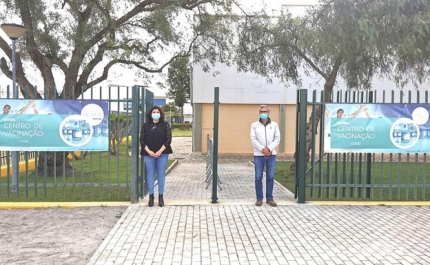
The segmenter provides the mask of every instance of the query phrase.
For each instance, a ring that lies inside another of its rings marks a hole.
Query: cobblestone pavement
[[[429,208],[404,207],[322,206],[298,205],[273,208],[269,207],[258,207],[247,205],[226,205],[222,206],[202,205],[168,206],[163,208],[138,206],[131,206],[126,212],[93,257],[89,264],[430,264]]]
[[[280,206],[274,207],[264,204],[260,207],[254,206],[253,168],[245,163],[225,164],[219,165],[219,172],[222,182],[218,195],[219,203],[210,204],[211,188],[206,189],[204,163],[181,162],[168,174],[166,184],[166,207],[146,207],[146,199],[137,205],[130,206],[91,258],[89,264],[296,264],[430,264],[430,207],[400,206],[321,206],[309,204],[297,204],[292,200],[291,193],[276,185],[274,196]]]
[[[173,204],[178,200],[207,201],[212,199],[212,181],[206,182],[206,169],[203,163],[198,164],[186,162],[180,162],[178,166],[167,177],[165,191],[165,196],[167,200],[171,200]],[[254,178],[254,169],[251,165],[234,163],[235,164],[222,164],[219,166],[218,173],[221,182],[218,187],[217,197],[219,202],[224,202],[241,201],[245,203],[254,203],[255,199]],[[275,199],[284,200],[293,200],[293,194],[288,190],[278,183],[275,183],[274,194]],[[264,180],[263,182],[263,188],[265,188]]]

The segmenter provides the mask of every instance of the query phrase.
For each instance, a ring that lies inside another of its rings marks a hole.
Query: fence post
[[[307,165],[306,160],[306,155],[307,149],[306,151],[307,132],[306,128],[307,110],[307,89],[300,89],[298,104],[299,102],[299,121],[298,146],[298,152],[296,164],[298,167],[298,203],[305,203],[306,191],[306,184],[305,180],[306,176],[306,169]]]
[[[137,86],[133,86],[132,89],[132,151],[131,149],[132,155],[132,169],[131,192],[131,203],[138,203],[138,187],[139,161],[139,118],[140,88]]]
[[[372,155],[373,154],[369,153],[367,155],[367,162],[366,181],[366,186],[367,184],[366,191],[366,198],[370,198],[371,196],[371,187],[370,189],[371,181],[371,175]],[[369,91],[369,97],[368,101],[369,103],[373,103],[374,101],[373,99],[374,95],[374,91]]]
[[[213,159],[212,163],[213,167],[212,191],[212,203],[217,203],[218,198],[217,198],[218,176],[218,162],[217,164],[218,158],[218,133],[219,111],[219,87],[215,87],[214,94],[214,118],[213,139]]]

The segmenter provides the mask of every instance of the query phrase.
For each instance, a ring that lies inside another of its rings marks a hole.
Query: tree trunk
[[[115,140],[111,140],[110,149],[110,151],[109,151],[111,155],[117,155],[117,151],[119,148],[119,142]]]
[[[315,113],[311,113],[311,115],[306,125],[306,163],[309,162],[310,158],[310,151],[312,150],[313,144],[312,140],[312,136],[313,132],[316,135],[318,131],[318,125],[321,119],[321,109],[322,109],[321,105],[318,105],[315,109]],[[295,152],[294,155],[295,162],[291,164],[290,169],[291,171],[295,172],[296,170],[297,156],[297,152]],[[315,119],[315,132],[312,131],[312,120]]]
[[[316,135],[318,131],[318,125],[321,119],[322,110],[322,106],[318,105],[315,109],[315,113],[312,112],[306,125],[306,161],[303,161],[307,164],[310,159],[310,152],[314,145],[312,141],[312,136],[313,132]],[[326,79],[326,83],[324,85],[324,94],[325,92],[324,98],[325,102],[331,102],[331,92],[335,84],[336,79],[342,60],[340,57],[336,61],[330,74]],[[298,157],[297,151],[294,154],[295,163],[294,161],[291,165],[290,168],[291,171],[296,172],[296,165]],[[315,120],[315,132],[312,131],[312,121]]]
[[[71,166],[67,157],[68,152],[39,152],[38,163],[37,167],[38,175],[43,175],[45,171],[45,156],[46,158],[46,166],[47,176],[50,177],[58,176],[62,176],[65,171],[66,176],[71,173],[74,168]]]

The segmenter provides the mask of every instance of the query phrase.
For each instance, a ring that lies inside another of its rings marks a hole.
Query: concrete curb
[[[133,204],[129,202],[0,202],[0,210],[17,209],[53,208],[66,208],[99,207],[138,206],[147,207],[147,201],[140,201],[139,203]],[[356,201],[310,201],[303,204],[300,204],[295,201],[277,201],[278,207],[287,206],[363,206],[367,206],[392,207],[390,206],[423,207],[430,206],[430,201],[424,201],[420,202],[412,201],[400,201],[396,202],[388,201],[364,201],[360,202]],[[165,206],[197,206],[201,205],[222,206],[236,206],[234,205],[251,206],[255,205],[253,201],[220,201],[216,203],[213,203],[209,200],[165,200]],[[268,205],[264,204],[260,207],[271,207]]]
[[[174,162],[167,168],[165,174],[166,172],[166,176],[178,163],[178,160],[176,160],[178,159],[174,160]]]

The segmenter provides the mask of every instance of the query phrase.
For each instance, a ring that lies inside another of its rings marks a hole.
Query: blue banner
[[[109,142],[108,128],[109,124],[109,115],[108,102],[99,100],[33,100],[11,99],[0,99],[0,104],[3,108],[3,111],[0,115],[0,150],[7,151],[107,151]]]
[[[372,104],[326,104],[324,115],[324,152],[349,152],[372,153],[430,153],[430,104]]]

